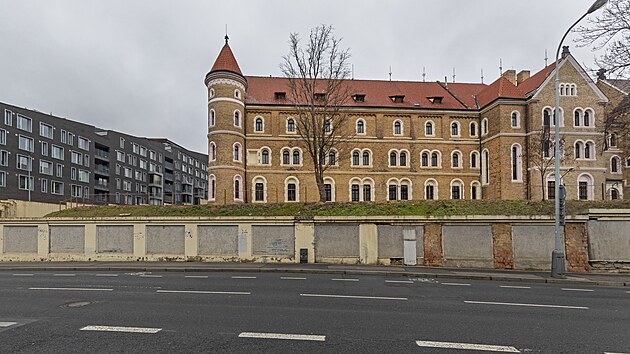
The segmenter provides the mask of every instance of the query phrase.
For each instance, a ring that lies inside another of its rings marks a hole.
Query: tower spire
[[[224,40],[225,38],[225,43],[227,46],[229,38],[228,33],[228,26],[226,23],[225,28],[225,35]]]

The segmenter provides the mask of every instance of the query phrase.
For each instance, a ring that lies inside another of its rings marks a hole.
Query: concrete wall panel
[[[198,255],[229,256],[238,257],[238,225],[220,225],[216,226],[210,225],[200,225],[198,228]]]
[[[607,221],[589,220],[588,225],[589,255],[590,260],[628,261],[630,261],[630,221]]]
[[[51,225],[49,228],[49,248],[51,253],[64,253],[83,254],[85,251],[85,226],[59,226]]]
[[[512,239],[514,255],[514,265],[515,269],[526,269],[549,270],[551,266],[551,254],[555,246],[555,227],[553,224],[547,225],[531,224],[533,225],[512,225]]]
[[[108,253],[133,254],[133,231],[134,229],[132,225],[96,225],[96,253]]]
[[[359,257],[359,224],[315,224],[315,251],[316,257]]]
[[[378,259],[397,258],[403,258],[403,229],[411,227],[416,229],[416,251],[418,263],[422,265],[423,253],[423,226],[413,226],[391,225],[378,225]]]
[[[295,240],[294,225],[253,225],[252,228],[253,254],[259,256],[285,256],[294,257],[295,253]]]
[[[4,253],[37,253],[38,251],[37,245],[38,227],[36,226],[4,226]]]
[[[146,228],[146,236],[147,254],[184,255],[184,249],[185,225],[148,225]]]
[[[492,230],[490,225],[443,225],[442,230],[442,234],[444,266],[493,268],[493,249]]]

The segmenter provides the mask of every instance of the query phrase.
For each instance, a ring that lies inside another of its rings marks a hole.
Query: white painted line
[[[452,283],[445,282],[441,283],[442,285],[453,286],[469,286],[472,284],[464,283]]]
[[[627,291],[625,292],[630,294],[630,291]]]
[[[235,279],[256,279],[256,277],[254,276],[233,276],[230,278]]]
[[[472,304],[476,304],[497,305],[514,306],[535,307],[552,308],[575,309],[581,309],[588,310],[590,307],[573,306],[557,305],[537,304],[515,303],[492,302],[474,301],[464,301],[465,303]]]
[[[88,325],[80,329],[82,331],[99,331],[114,332],[137,333],[154,334],[161,331],[161,328],[153,328],[131,327],[109,326]]]
[[[185,278],[195,278],[206,279],[208,278],[207,274],[206,276],[198,275],[187,275],[189,276],[185,276]]]
[[[497,352],[518,353],[522,352],[514,347],[510,346],[491,345],[448,342],[426,341],[416,341],[416,344],[421,347],[439,348],[452,349],[462,349],[467,350],[486,351]]]
[[[53,274],[53,276],[58,277],[73,277],[77,275],[75,274]]]
[[[362,299],[366,299],[389,300],[398,300],[407,301],[408,299],[409,298],[399,297],[387,297],[369,296],[347,295],[342,295],[320,294],[300,294],[300,296],[309,297],[318,297],[339,298]]]
[[[513,286],[503,285],[499,287],[503,288],[520,289],[531,289],[531,287],[529,286]]]
[[[413,281],[407,280],[385,280],[386,283],[400,283],[413,284]]]
[[[13,274],[13,276],[32,276],[35,274]]]
[[[245,292],[213,291],[205,291],[185,290],[158,290],[155,292],[160,293],[178,293],[199,294],[214,294],[233,295],[251,295],[251,292]]]
[[[111,288],[49,288],[37,287],[27,288],[30,290],[51,290],[70,291],[113,291],[113,289]]]
[[[96,274],[97,277],[118,277],[118,274]]]
[[[239,338],[248,338],[271,339],[291,340],[314,341],[325,341],[325,335],[315,335],[293,334],[271,333],[244,332],[239,334]]]
[[[143,275],[139,275],[139,277],[154,278],[162,278],[162,275],[151,275],[141,274]]]
[[[308,278],[302,277],[281,277],[282,280],[305,280]]]
[[[604,352],[604,354],[628,354],[630,353],[615,352]]]
[[[335,281],[349,281],[358,282],[359,280],[360,279],[352,278],[334,278],[330,280]]]
[[[6,328],[7,327],[17,324],[17,322],[0,322],[0,327]]]
[[[569,291],[586,292],[592,292],[595,290],[591,289],[586,289],[568,288],[561,288],[562,291]]]

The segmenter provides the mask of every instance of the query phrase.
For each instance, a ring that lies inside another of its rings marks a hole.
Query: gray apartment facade
[[[0,200],[13,199],[52,203],[77,202],[89,204],[116,204],[185,205],[200,204],[207,199],[208,182],[207,167],[207,155],[191,151],[169,140],[138,137],[111,130],[104,129],[44,113],[0,102],[0,109],[3,119],[0,123]]]

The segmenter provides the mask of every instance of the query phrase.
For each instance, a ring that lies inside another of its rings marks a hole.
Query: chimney
[[[570,53],[569,46],[564,46],[562,47],[562,51],[561,58],[563,59],[567,57]]]
[[[515,85],[517,84],[516,77],[516,71],[512,69],[508,70],[506,70],[502,75],[502,77],[504,77],[508,79],[511,83]]]
[[[517,74],[516,83],[517,81],[517,86],[520,85],[526,80],[530,78],[530,71],[528,70],[522,70]]]

